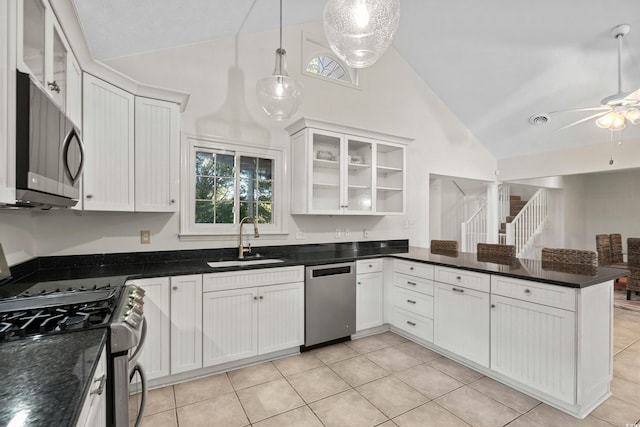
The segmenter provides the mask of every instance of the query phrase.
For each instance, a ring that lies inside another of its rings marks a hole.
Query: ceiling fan
[[[530,117],[529,122],[534,125],[543,124],[548,121],[550,116],[558,113],[596,111],[596,113],[562,127],[558,130],[566,129],[594,119],[597,126],[604,129],[617,130],[621,130],[625,128],[627,120],[633,124],[640,123],[640,95],[631,96],[636,91],[624,92],[622,89],[622,72],[621,68],[622,46],[622,41],[624,37],[631,29],[630,25],[622,24],[613,28],[610,33],[618,42],[618,92],[601,100],[601,105],[597,107],[580,108],[568,110],[554,111],[541,115],[535,115]]]

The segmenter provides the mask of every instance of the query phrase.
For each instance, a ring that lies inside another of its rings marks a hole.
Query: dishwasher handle
[[[308,267],[307,275],[309,279],[331,276],[350,274],[354,274],[355,263],[347,263],[345,264],[338,264],[326,265],[314,267]]]

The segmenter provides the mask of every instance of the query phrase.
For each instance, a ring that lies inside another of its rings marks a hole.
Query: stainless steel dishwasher
[[[356,285],[355,262],[306,267],[305,276],[305,348],[348,337],[355,333],[356,311]]]

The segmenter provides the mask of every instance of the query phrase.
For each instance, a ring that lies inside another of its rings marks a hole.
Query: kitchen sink
[[[267,258],[256,256],[251,257],[247,257],[242,259],[237,258],[235,259],[224,259],[207,263],[210,267],[214,268],[221,267],[229,267],[240,266],[255,265],[264,264],[281,263],[286,261],[285,259],[275,258]]]

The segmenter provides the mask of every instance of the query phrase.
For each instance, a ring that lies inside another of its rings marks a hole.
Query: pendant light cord
[[[280,31],[279,46],[281,50],[282,48],[282,29],[283,25],[282,12],[282,0],[280,0]]]

